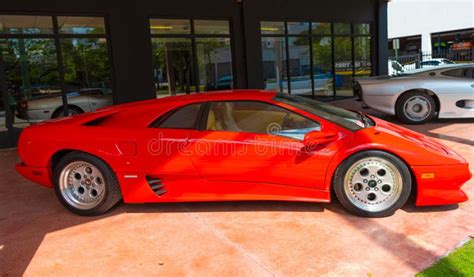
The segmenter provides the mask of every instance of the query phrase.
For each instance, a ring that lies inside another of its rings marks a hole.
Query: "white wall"
[[[431,52],[431,33],[470,28],[474,28],[474,0],[392,0],[388,5],[388,38],[402,37],[416,35],[422,35],[422,51]]]

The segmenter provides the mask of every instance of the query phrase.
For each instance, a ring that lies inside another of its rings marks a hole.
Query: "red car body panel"
[[[252,90],[197,94],[119,105],[91,113],[55,120],[25,128],[18,143],[18,152],[22,162],[17,165],[17,171],[26,178],[46,187],[53,187],[52,166],[55,162],[55,155],[64,151],[81,151],[102,158],[116,174],[125,203],[192,201],[270,200],[330,202],[333,175],[338,166],[351,155],[364,150],[383,150],[401,158],[410,168],[416,184],[416,205],[442,205],[467,201],[467,196],[460,188],[471,176],[467,162],[459,155],[445,146],[423,135],[373,117],[376,126],[353,132],[302,110],[273,100],[276,93]],[[167,112],[188,104],[220,100],[249,100],[266,102],[286,108],[319,122],[323,130],[330,130],[338,134],[337,140],[323,148],[310,152],[304,151],[303,141],[273,135],[235,132],[147,128],[151,123]],[[152,191],[146,177],[160,178],[168,192],[161,196]],[[236,155],[243,147],[247,147],[245,155]],[[100,124],[89,124],[97,119]],[[224,152],[229,149],[236,152]],[[266,154],[262,155],[262,148]]]

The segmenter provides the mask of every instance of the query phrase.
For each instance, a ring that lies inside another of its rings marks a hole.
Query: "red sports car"
[[[467,196],[460,188],[471,176],[467,162],[452,150],[423,135],[376,118],[305,98],[266,91],[246,90],[187,95],[113,106],[96,112],[58,119],[24,129],[19,140],[18,151],[22,162],[17,165],[17,171],[28,179],[55,190],[57,197],[66,208],[80,215],[97,215],[105,212],[122,200],[126,203],[195,201],[263,200],[331,202],[331,189],[346,209],[360,216],[377,217],[390,215],[404,204],[411,194],[416,194],[416,205],[441,205],[467,201]]]

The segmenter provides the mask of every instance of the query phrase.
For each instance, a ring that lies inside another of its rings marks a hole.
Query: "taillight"
[[[28,108],[28,102],[26,101],[21,101],[19,104],[19,109],[22,110],[27,110]]]

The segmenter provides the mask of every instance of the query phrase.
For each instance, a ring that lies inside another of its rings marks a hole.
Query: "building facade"
[[[389,49],[389,56],[394,56],[393,44],[391,43],[394,39],[398,39],[399,43],[398,56],[404,56],[417,55],[420,53],[424,53],[426,59],[439,58],[448,58],[458,62],[472,62],[474,58],[473,54],[474,48],[474,2],[469,0],[394,0],[388,3],[388,27]]]
[[[14,145],[21,128],[50,118],[96,110],[104,106],[178,94],[226,89],[253,88],[265,88],[309,97],[330,99],[352,95],[352,80],[360,76],[383,74],[387,72],[387,4],[385,0],[357,0],[309,1],[263,0],[143,1],[51,1],[16,0],[0,3],[0,90],[2,94],[0,105],[0,127],[2,146]]]

